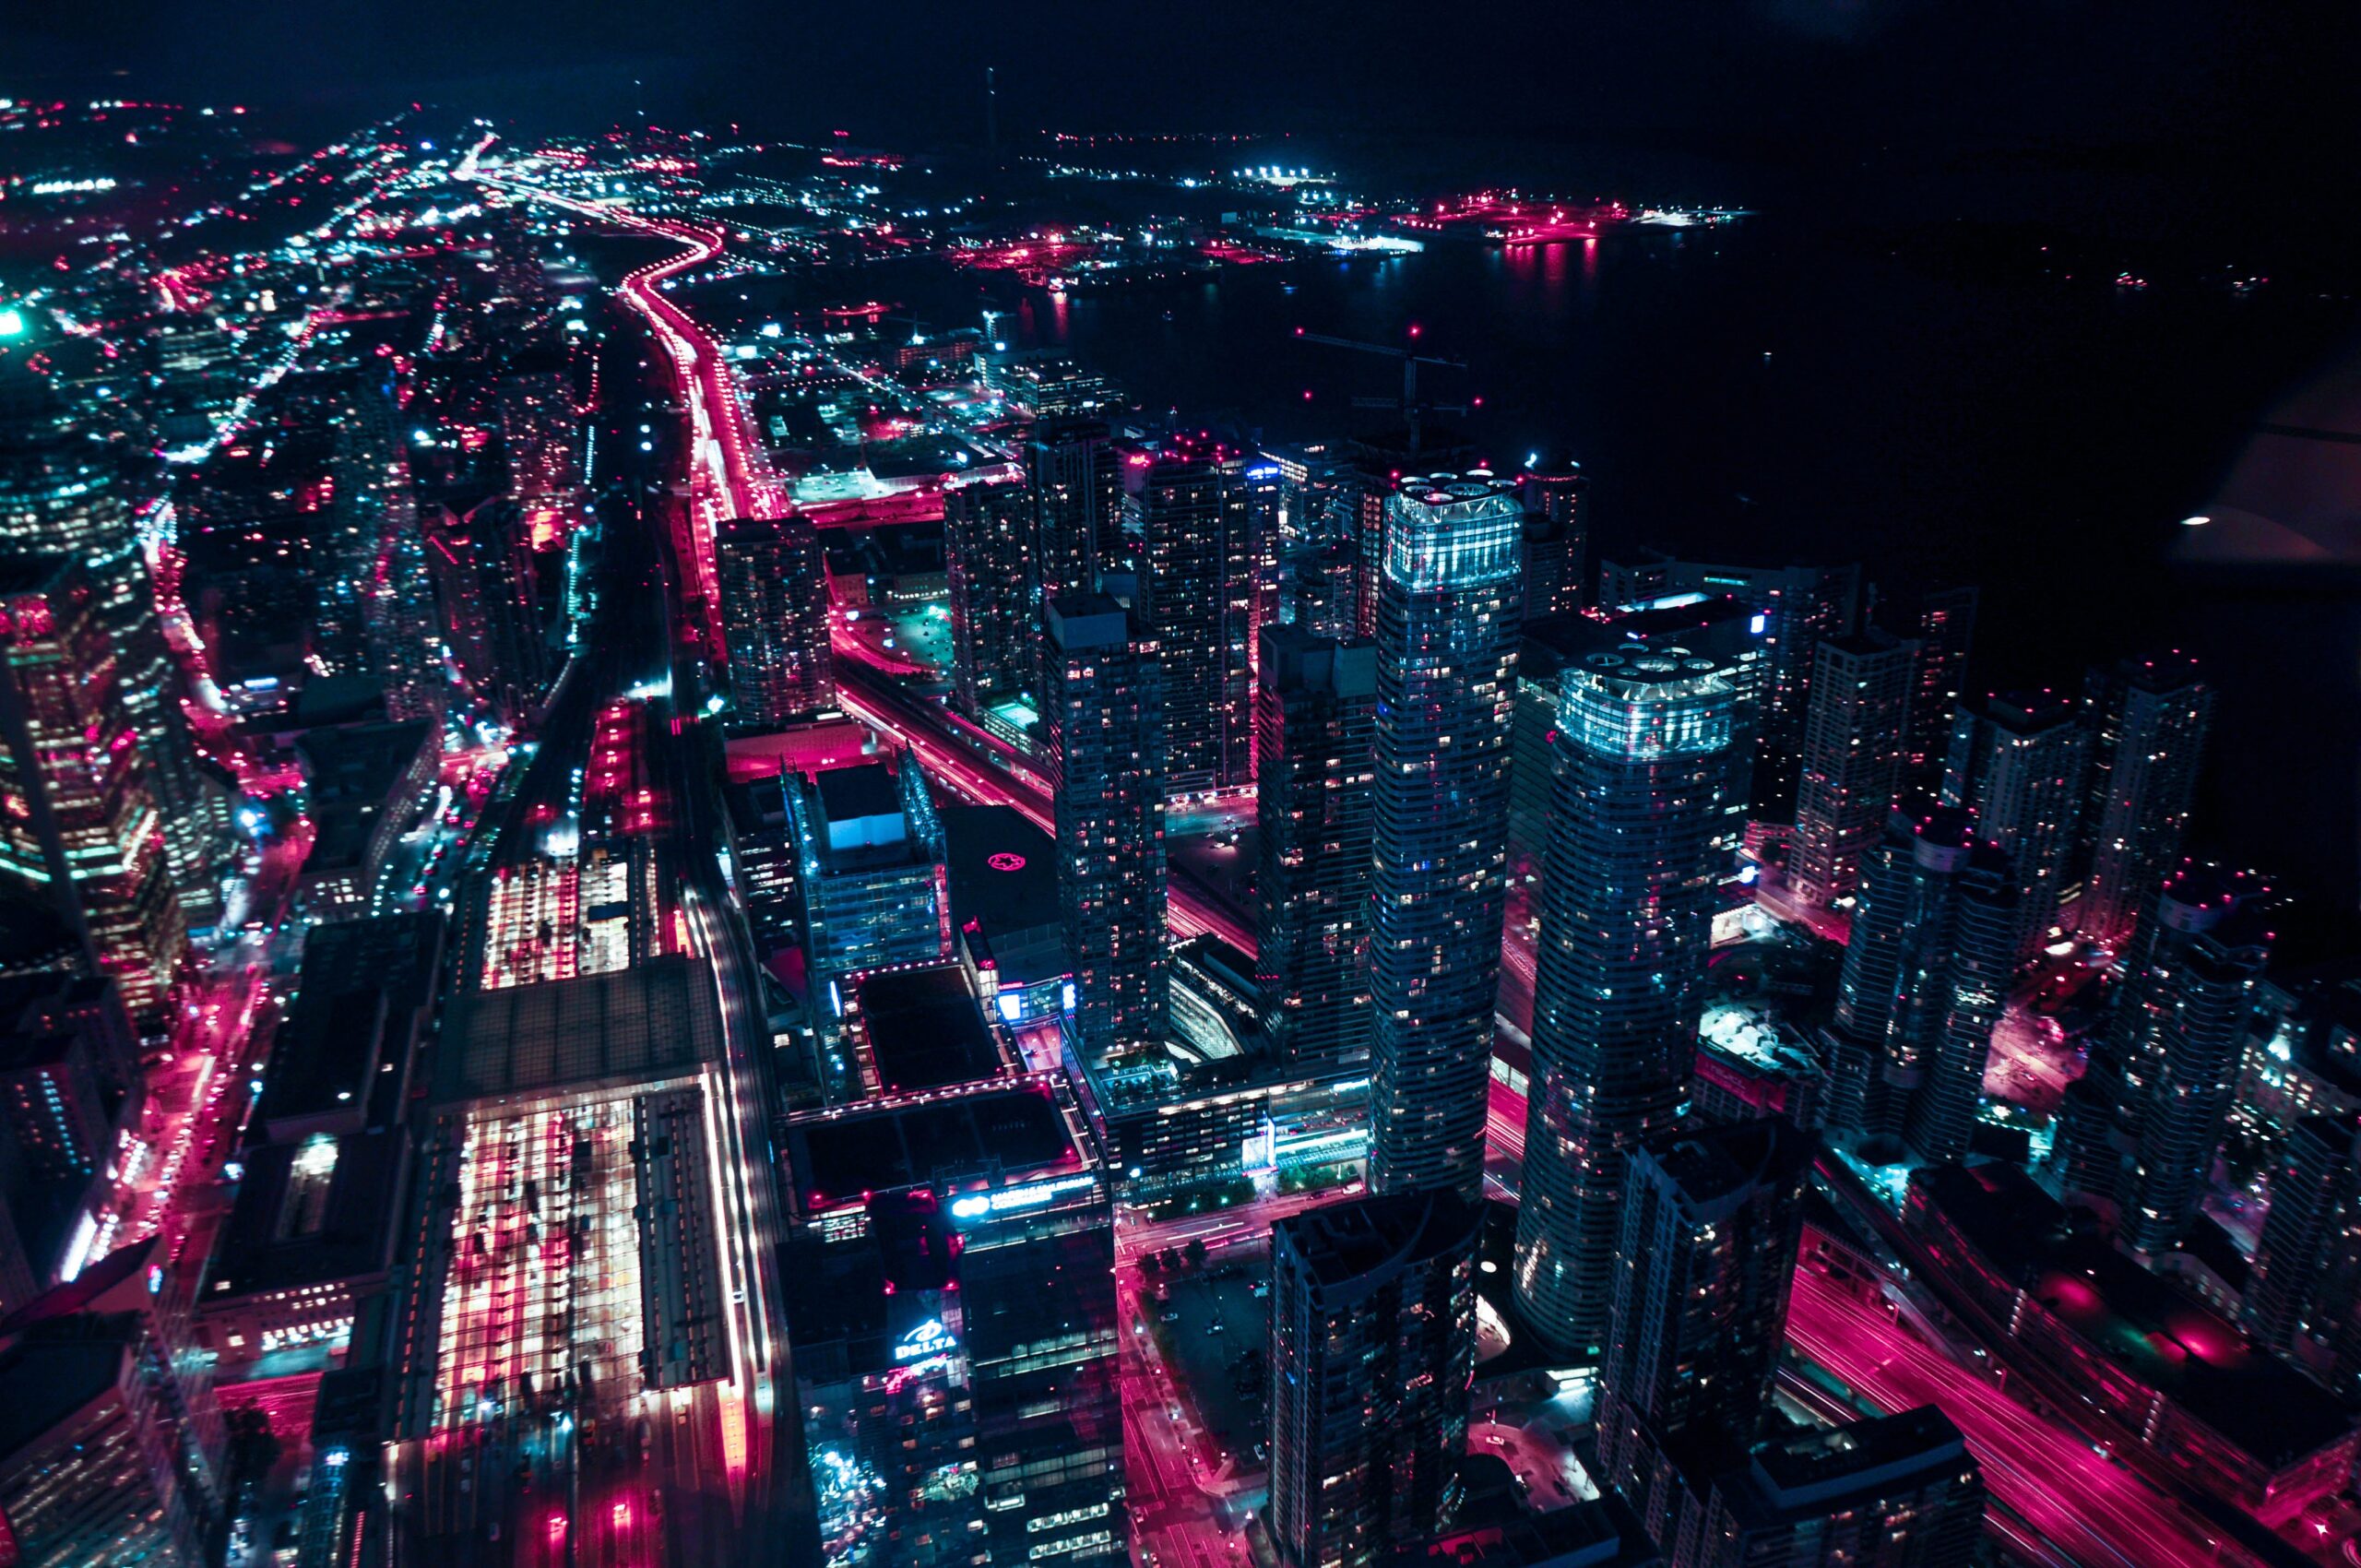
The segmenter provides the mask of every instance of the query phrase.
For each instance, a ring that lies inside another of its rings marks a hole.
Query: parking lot
[[[1268,1303],[1252,1293],[1264,1272],[1258,1265],[1223,1265],[1216,1270],[1188,1273],[1169,1281],[1170,1298],[1162,1310],[1175,1320],[1157,1324],[1167,1363],[1182,1379],[1202,1424],[1243,1470],[1262,1467],[1252,1450],[1264,1435],[1264,1415],[1262,1384],[1240,1375],[1268,1352]],[[1240,1270],[1227,1277],[1216,1277],[1232,1267]]]

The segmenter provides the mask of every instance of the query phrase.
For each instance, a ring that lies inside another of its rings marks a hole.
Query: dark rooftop
[[[546,983],[469,993],[444,1036],[434,1097],[442,1104],[615,1081],[652,1080],[694,1072],[700,1063],[719,1059],[722,1020],[708,965],[685,955],[667,955],[622,971]]]
[[[883,763],[870,763],[823,770],[814,777],[821,802],[828,821],[839,823],[860,817],[893,815],[901,812],[902,805],[893,771]]]
[[[859,982],[858,996],[872,1063],[886,1093],[908,1093],[1002,1076],[1007,1070],[961,965],[948,964],[929,968],[875,973]]]
[[[1323,1290],[1376,1284],[1391,1272],[1457,1249],[1472,1253],[1482,1221],[1482,1209],[1446,1191],[1371,1196],[1285,1218],[1273,1226],[1274,1236]]]
[[[987,936],[1056,925],[1060,920],[1054,839],[1011,806],[943,806],[939,813],[946,838],[948,884],[954,921],[960,925],[974,921]]]
[[[438,910],[321,924],[307,937],[296,998],[276,1034],[257,1119],[285,1134],[289,1123],[323,1116],[386,1121],[397,1116],[408,1087],[409,1062],[393,1056],[406,1051],[419,1014],[432,1004],[441,956],[444,917]]]
[[[1662,1561],[1638,1520],[1619,1498],[1609,1492],[1596,1500],[1537,1515],[1519,1515],[1456,1530],[1435,1540],[1396,1550],[1394,1568],[1638,1568]]]
[[[294,743],[314,802],[350,802],[365,804],[381,802],[405,774],[432,733],[432,725],[423,719],[405,722],[325,727],[305,731]]]
[[[65,1319],[27,1336],[0,1353],[0,1457],[15,1455],[115,1386],[131,1349],[128,1330],[109,1320]]]
[[[1723,1502],[1741,1526],[1764,1528],[1796,1515],[1827,1515],[1841,1503],[1864,1503],[1939,1483],[1974,1464],[1961,1432],[1940,1410],[1931,1406],[1823,1431],[1805,1431],[1758,1445],[1746,1468],[1720,1477],[1714,1484]]]
[[[46,902],[28,897],[0,897],[0,970],[16,971],[47,969],[74,959],[80,952],[80,943],[62,916]]]
[[[384,1273],[390,1267],[406,1182],[408,1131],[399,1126],[273,1144],[243,1152],[244,1175],[212,1255],[196,1305],[244,1295],[346,1280]],[[316,1204],[305,1203],[299,1188],[310,1179],[325,1182],[325,1194]],[[325,1174],[317,1172],[322,1149],[333,1149],[332,1162]]]
[[[1646,1142],[1643,1156],[1664,1172],[1691,1211],[1705,1218],[1767,1184],[1798,1184],[1817,1148],[1815,1136],[1780,1117],[1725,1125],[1686,1126]]]
[[[862,1111],[820,1113],[797,1119],[789,1123],[786,1151],[799,1202],[811,1210],[863,1194],[945,1182],[997,1171],[1005,1178],[1058,1167],[1082,1172],[1085,1158],[1069,1134],[1065,1120],[1047,1088],[1019,1086]]]

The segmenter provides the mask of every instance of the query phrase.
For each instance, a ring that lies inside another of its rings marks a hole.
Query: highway
[[[1798,1269],[1787,1328],[1791,1348],[1886,1412],[1935,1404],[1959,1426],[1980,1462],[1992,1497],[2077,1563],[2130,1568],[2183,1568],[2201,1563],[2250,1564],[2254,1560],[2167,1501],[2134,1474],[2101,1456],[2071,1430],[2024,1408],[1995,1383],[1929,1346],[1880,1307],[1864,1302],[1814,1270]]]

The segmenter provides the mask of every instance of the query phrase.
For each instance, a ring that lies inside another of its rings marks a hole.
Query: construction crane
[[[1421,403],[1418,394],[1418,370],[1421,364],[1465,371],[1465,362],[1418,353],[1412,348],[1347,339],[1297,328],[1294,335],[1299,340],[1396,359],[1402,363],[1404,379],[1400,399],[1360,396],[1351,398],[1352,408],[1397,410],[1407,426],[1409,453],[1420,450],[1421,422],[1425,415],[1441,412],[1467,414],[1468,405]],[[1418,330],[1415,326],[1409,330],[1415,339]]]

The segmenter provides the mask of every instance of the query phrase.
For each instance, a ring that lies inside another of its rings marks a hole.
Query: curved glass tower
[[[1548,854],[1536,979],[1533,1060],[1515,1261],[1516,1297],[1527,1326],[1556,1350],[1582,1350],[1604,1336],[1630,1155],[1643,1140],[1670,1128],[1687,1098],[1720,862],[1715,832],[1744,766],[1733,711],[1739,694],[1727,663],[1680,647],[1604,646],[1569,661],[1561,675]]]

